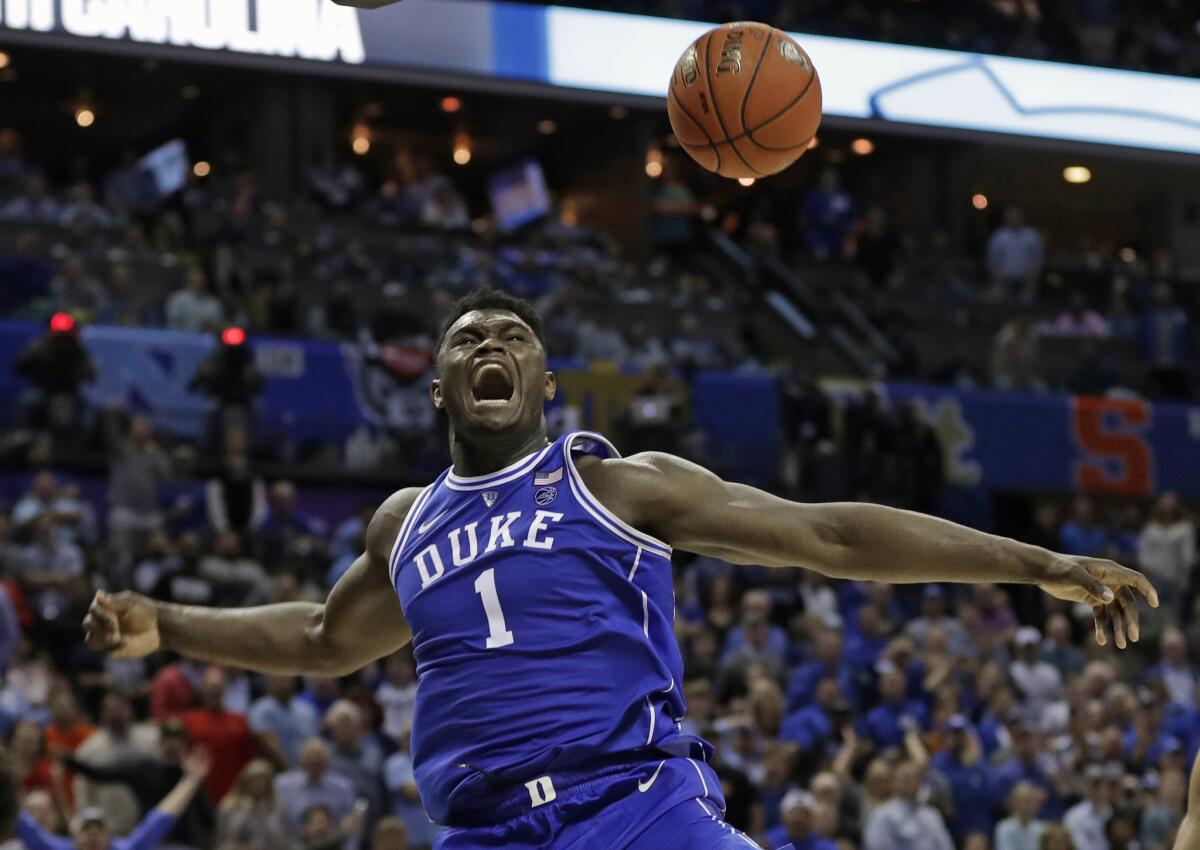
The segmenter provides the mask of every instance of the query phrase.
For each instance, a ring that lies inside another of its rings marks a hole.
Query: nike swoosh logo
[[[424,534],[444,516],[448,511],[443,511],[432,519],[427,522],[421,524],[418,528],[418,534]]]
[[[666,761],[664,759],[658,766],[654,772],[648,780],[638,782],[638,788],[639,792],[646,792],[653,784]]]

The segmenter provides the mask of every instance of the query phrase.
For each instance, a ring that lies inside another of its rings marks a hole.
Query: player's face
[[[438,356],[438,379],[431,384],[434,406],[447,411],[456,433],[490,433],[537,428],[541,427],[544,402],[554,397],[555,381],[553,374],[546,371],[546,356],[541,344],[528,325],[510,311],[484,310],[466,313],[449,329]]]

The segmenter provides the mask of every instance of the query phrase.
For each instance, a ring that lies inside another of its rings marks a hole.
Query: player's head
[[[438,376],[431,388],[434,405],[448,414],[453,431],[457,437],[505,432],[518,434],[544,428],[543,403],[555,396],[555,376],[547,370],[541,321],[531,303],[495,289],[482,287],[455,303],[445,321],[435,349]]]

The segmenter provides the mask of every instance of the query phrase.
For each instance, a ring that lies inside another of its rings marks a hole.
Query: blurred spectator
[[[1024,626],[1017,631],[1015,640],[1016,656],[1009,667],[1009,674],[1022,699],[1027,718],[1040,727],[1045,712],[1049,705],[1062,697],[1063,687],[1061,674],[1057,668],[1041,658],[1041,633],[1033,626]]]
[[[1059,776],[1056,772],[1055,755],[1048,749],[1044,737],[1036,726],[1021,722],[1009,724],[1009,732],[1011,739],[1011,759],[1001,760],[996,768],[996,791],[1001,799],[1023,783],[1040,790],[1039,807],[1036,811],[1045,819],[1060,819],[1063,812],[1062,801],[1058,792]]]
[[[1084,665],[1083,653],[1073,643],[1071,637],[1071,627],[1069,619],[1064,614],[1053,614],[1047,622],[1047,635],[1041,650],[1042,658],[1056,667],[1063,676],[1072,676],[1082,670]]]
[[[244,716],[226,710],[223,705],[226,685],[225,673],[220,667],[210,667],[205,672],[199,690],[200,707],[183,713],[180,718],[195,746],[204,748],[213,754],[212,768],[204,785],[209,799],[215,805],[228,792],[244,766],[251,761],[255,753],[255,741]]]
[[[919,801],[918,795],[925,770],[917,763],[908,760],[895,769],[895,789],[892,797],[873,811],[868,818],[863,843],[864,850],[902,850],[919,847],[923,850],[953,850],[954,846],[941,814],[933,807]]]
[[[160,738],[158,728],[150,724],[135,723],[131,703],[126,695],[110,690],[102,699],[99,728],[73,750],[75,760],[86,766],[100,770],[113,769],[124,763],[153,761],[158,753]],[[75,796],[81,805],[100,807],[109,815],[111,827],[118,832],[125,832],[133,829],[142,813],[136,792],[124,784],[99,784],[89,781],[88,771],[84,770],[74,784]],[[163,785],[150,790],[160,794]],[[73,751],[64,747],[63,756]],[[75,762],[68,762],[73,770]]]
[[[104,419],[106,441],[109,455],[108,528],[111,547],[116,561],[110,567],[110,575],[122,577],[118,584],[128,585],[127,573],[136,552],[143,549],[147,539],[162,526],[162,515],[159,509],[159,491],[169,478],[169,466],[166,456],[155,440],[150,421],[145,416],[133,416],[124,427],[116,404],[109,406]]]
[[[202,268],[196,265],[191,265],[186,269],[184,287],[173,292],[167,299],[165,309],[166,326],[172,329],[193,332],[212,332],[219,329],[223,321],[224,311],[220,301],[210,292],[205,274]]]
[[[60,208],[57,202],[48,194],[46,184],[43,178],[37,175],[31,175],[25,181],[23,193],[0,208],[0,219],[21,224],[34,225],[57,225],[60,215]]]
[[[209,440],[214,447],[225,448],[225,442],[233,431],[247,433],[254,422],[254,403],[265,387],[265,381],[254,361],[253,353],[240,329],[234,329],[228,334],[218,336],[216,349],[202,361],[188,385],[190,391],[200,393],[214,400],[217,405],[210,424]]]
[[[68,598],[84,575],[84,554],[77,544],[57,533],[54,516],[43,514],[33,522],[33,541],[22,551],[20,561],[20,580],[30,594],[31,604],[44,620],[55,621],[68,605]]]
[[[266,488],[263,480],[252,471],[245,431],[232,430],[226,433],[225,447],[215,475],[208,480],[205,486],[206,512],[209,525],[214,531],[243,533],[262,524],[267,512]]]
[[[1033,303],[1045,256],[1042,238],[1038,232],[1026,224],[1022,210],[1014,205],[1005,210],[1003,225],[992,234],[987,243],[986,262],[992,282],[992,298],[1018,297],[1025,304]]]
[[[351,812],[355,799],[355,789],[351,780],[330,770],[330,754],[328,746],[320,739],[314,738],[304,743],[301,753],[299,767],[275,776],[275,795],[283,807],[285,831],[292,837],[299,837],[303,830],[303,821],[305,814],[311,807],[319,805],[326,807],[334,821],[339,821]]]
[[[1014,787],[1009,796],[1008,804],[1010,815],[996,826],[994,844],[995,850],[1040,850],[1042,835],[1045,829],[1045,823],[1037,818],[1038,812],[1043,802],[1044,792],[1035,785],[1025,782],[1020,782]]]
[[[655,368],[666,364],[668,355],[665,347],[658,337],[652,335],[644,322],[634,321],[625,329],[625,353],[624,360],[643,370]]]
[[[410,650],[405,649],[390,656],[384,661],[384,676],[375,690],[375,699],[383,711],[383,731],[395,742],[400,741],[410,724],[415,704],[417,683],[414,665]]]
[[[51,280],[50,285],[51,294],[56,309],[73,314],[86,320],[92,320],[109,306],[110,298],[99,278],[92,273],[87,262],[82,255],[73,253],[68,255],[62,262],[58,275]]]
[[[788,710],[793,711],[809,705],[815,697],[819,682],[826,678],[833,678],[838,684],[843,696],[847,699],[854,699],[854,672],[844,659],[844,641],[839,628],[827,628],[817,631],[813,643],[813,657],[793,669],[787,687]]]
[[[680,316],[677,333],[670,342],[671,356],[676,366],[684,371],[685,375],[690,377],[696,370],[719,368],[722,354],[720,345],[702,329],[699,315],[687,311]]]
[[[790,842],[796,850],[836,850],[837,845],[834,841],[816,834],[813,830],[813,816],[817,803],[815,797],[807,791],[794,789],[786,794],[779,806],[781,823],[767,833],[767,843],[773,848]]]
[[[383,766],[384,781],[390,800],[390,814],[405,825],[412,850],[426,850],[431,847],[441,828],[430,821],[422,806],[414,777],[411,753],[411,728],[406,726],[398,740],[398,750],[388,757]]]
[[[111,839],[106,811],[93,807],[85,808],[76,815],[71,824],[71,839],[61,838],[50,834],[35,820],[24,811],[18,822],[17,834],[29,850],[128,850],[153,850],[171,830],[201,787],[211,762],[209,755],[200,751],[189,755],[184,763],[183,777],[133,831],[123,838]]]
[[[470,216],[465,201],[447,181],[439,185],[421,208],[420,223],[425,226],[445,230],[466,230],[470,224]]]
[[[922,587],[920,616],[908,621],[903,633],[912,640],[922,650],[931,629],[940,629],[945,632],[951,648],[956,653],[968,653],[969,638],[961,622],[946,611],[945,591],[940,584],[928,584]]]
[[[1108,820],[1113,814],[1113,795],[1119,778],[1118,769],[1098,764],[1090,764],[1084,772],[1085,798],[1067,811],[1063,819],[1063,825],[1070,833],[1075,850],[1109,850],[1106,828]]]
[[[373,832],[370,850],[421,850],[421,848],[408,843],[407,830],[402,820],[388,817],[381,820],[376,826]]]
[[[849,235],[857,216],[857,206],[851,194],[842,187],[839,173],[833,167],[827,167],[821,172],[818,184],[805,195],[801,212],[801,231],[806,249],[818,260],[838,259],[843,256]]]
[[[992,811],[996,803],[996,782],[995,771],[983,758],[982,749],[967,718],[962,715],[953,715],[946,723],[947,742],[945,748],[932,758],[931,765],[948,783],[953,803],[953,811],[949,825],[950,832],[957,841],[964,841],[968,835],[979,832],[990,834],[994,823]]]
[[[1183,817],[1187,798],[1187,779],[1181,771],[1170,770],[1162,773],[1143,813],[1140,834],[1142,846],[1146,848],[1165,847],[1170,836]]]
[[[354,786],[357,799],[366,802],[368,807],[365,813],[367,824],[373,824],[383,813],[383,786],[380,779],[383,763],[383,752],[375,741],[368,738],[362,709],[354,703],[344,699],[334,704],[326,714],[324,724],[331,734],[330,767],[336,773],[349,779]]]
[[[1078,350],[1077,362],[1066,378],[1066,389],[1075,394],[1090,396],[1103,396],[1119,384],[1120,378],[1112,363],[1102,354],[1095,342],[1089,340],[1083,343]]]
[[[691,248],[696,240],[697,228],[696,221],[699,215],[699,205],[695,195],[680,178],[675,163],[667,162],[662,177],[656,184],[651,196],[652,230],[656,247],[676,255]]]
[[[43,243],[36,231],[22,231],[17,238],[14,253],[0,257],[0,315],[6,316],[19,315],[26,309],[32,309],[44,302],[50,296],[50,284],[54,274],[54,267],[43,251]]]
[[[87,182],[81,181],[70,187],[67,194],[67,200],[62,206],[59,213],[58,224],[63,227],[70,228],[81,225],[91,228],[110,229],[116,227],[117,221],[111,212],[96,202],[92,188]]]
[[[299,845],[300,850],[355,850],[362,825],[362,814],[356,810],[345,816],[338,823],[334,821],[328,807],[317,803],[305,811],[302,820],[301,839]]]
[[[1160,641],[1160,662],[1145,672],[1146,680],[1160,680],[1165,688],[1168,699],[1177,706],[1190,707],[1193,703],[1200,672],[1188,656],[1186,640],[1182,632],[1177,627],[1168,627],[1163,631]]]
[[[285,770],[298,763],[301,747],[304,741],[316,735],[318,728],[318,717],[312,705],[296,696],[295,679],[285,676],[267,676],[266,681],[266,692],[251,705],[247,718],[251,729],[255,733],[259,748],[280,770]]]
[[[910,731],[928,728],[928,711],[920,701],[907,699],[907,679],[904,671],[890,660],[882,659],[874,666],[879,677],[880,703],[866,715],[861,731],[880,750],[902,746],[905,735]]]
[[[874,205],[867,209],[863,224],[863,231],[858,238],[854,257],[855,261],[875,287],[882,288],[891,283],[901,248],[900,242],[890,224],[887,213],[881,206]]]
[[[622,445],[630,453],[657,451],[677,454],[686,453],[683,444],[686,434],[688,414],[687,396],[677,382],[669,379],[665,365],[660,364],[647,370],[640,385],[632,393],[628,408],[621,416],[618,423]]]
[[[276,566],[292,563],[296,557],[306,557],[315,548],[323,546],[322,540],[325,530],[323,523],[296,506],[296,493],[294,485],[290,481],[282,480],[272,485],[268,495],[269,509],[255,530],[263,552],[262,559],[266,564]]]
[[[189,745],[188,734],[180,721],[167,721],[159,732],[158,752],[153,756],[141,752],[124,755],[104,766],[78,758],[65,759],[66,763],[92,785],[100,787],[91,799],[108,815],[108,826],[117,831],[124,831],[124,827],[118,827],[116,797],[101,802],[99,789],[111,789],[115,786],[128,789],[135,799],[132,812],[150,812],[164,788],[170,788],[182,779]],[[168,845],[193,848],[208,847],[213,828],[213,808],[204,794],[195,796],[182,813],[166,838]],[[138,818],[136,813],[131,821],[135,824]]]
[[[1154,301],[1142,312],[1140,336],[1142,356],[1149,369],[1149,381],[1156,396],[1167,399],[1185,401],[1191,398],[1191,389],[1187,369],[1193,346],[1192,331],[1185,311],[1176,305],[1174,293],[1169,284],[1161,283],[1154,288]]]
[[[1176,495],[1168,492],[1159,497],[1146,524],[1139,534],[1137,542],[1137,562],[1158,590],[1160,604],[1159,613],[1177,623],[1186,613],[1183,609],[1184,593],[1189,587],[1189,583],[1196,560],[1196,528],[1184,513]]]
[[[258,759],[248,763],[239,774],[233,787],[221,802],[217,811],[216,850],[291,850],[292,846],[283,824],[282,808],[276,799],[274,784],[274,772],[268,762]]]
[[[21,720],[14,724],[9,731],[8,742],[8,751],[12,760],[13,773],[20,785],[21,790],[26,792],[40,790],[52,793],[55,797],[64,796],[56,785],[43,742],[42,731],[35,720]]]
[[[1045,332],[1059,336],[1082,337],[1107,337],[1110,333],[1108,323],[1103,316],[1088,306],[1083,296],[1076,292],[1071,295],[1069,305],[1054,321],[1045,328]]]
[[[1101,557],[1108,541],[1108,531],[1101,525],[1096,517],[1093,503],[1089,497],[1081,494],[1075,497],[1073,502],[1072,519],[1062,525],[1060,537],[1060,550],[1067,554],[1094,557]]]
[[[1005,324],[997,333],[994,340],[991,358],[992,381],[997,388],[1010,390],[1039,391],[1046,387],[1039,373],[1038,341],[1028,317],[1020,317]]]

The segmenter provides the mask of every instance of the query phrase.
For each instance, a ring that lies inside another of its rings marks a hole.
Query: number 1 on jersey
[[[497,592],[494,573],[496,569],[490,568],[480,574],[474,584],[474,589],[481,597],[487,618],[490,632],[486,642],[486,648],[498,648],[510,645],[514,642],[513,633],[507,629]]]

